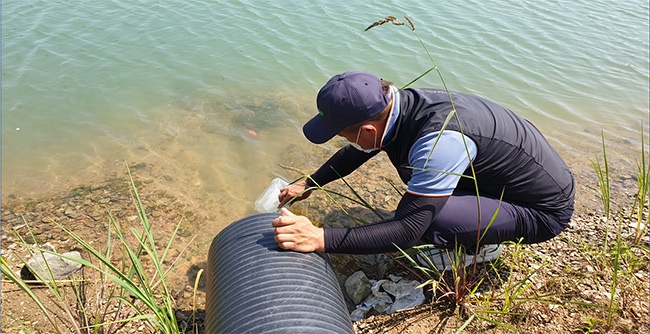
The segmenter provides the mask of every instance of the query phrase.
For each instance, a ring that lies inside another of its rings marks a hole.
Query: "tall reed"
[[[412,263],[426,275],[430,277],[428,281],[447,298],[451,299],[456,305],[463,306],[467,295],[471,293],[480,282],[480,278],[476,274],[476,257],[469,269],[464,266],[466,254],[465,250],[461,245],[457,245],[454,250],[448,250],[443,255],[448,263],[452,264],[450,281],[445,280],[443,275],[438,272],[425,269],[424,266],[417,265],[414,259],[403,252],[408,259]],[[463,134],[463,125],[460,121],[453,98],[442,73],[430,51],[418,34],[412,19],[404,15],[405,23],[394,16],[388,16],[383,19],[374,22],[365,29],[365,31],[390,23],[396,26],[405,26],[411,31],[426,54],[432,66],[404,86],[400,90],[405,89],[431,72],[435,70],[441,82],[449,100],[452,109],[442,125],[441,132],[445,131],[450,122],[455,121],[460,130]],[[423,168],[409,167],[415,170],[421,170],[433,173],[451,174],[459,177],[473,180],[477,204],[477,211],[481,211],[480,197],[476,175],[465,136],[462,137],[466,155],[469,161],[470,175],[459,174],[426,168],[428,162],[431,158],[441,136],[438,136],[431,149]],[[483,234],[477,232],[474,254],[479,254],[481,241],[484,235],[491,226],[499,211],[498,208],[487,223],[482,221],[479,213],[477,223],[477,231],[484,230]],[[435,245],[425,245],[414,248],[416,252],[420,252],[419,257],[427,260],[426,249],[436,249]],[[434,269],[433,263],[429,260],[429,265]],[[438,278],[434,280],[432,273]]]
[[[635,215],[636,217],[636,222],[633,242],[636,246],[640,243],[642,238],[647,235],[648,227],[650,224],[650,215],[647,210],[648,198],[650,187],[650,165],[647,160],[646,152],[645,137],[642,126],[641,137],[641,145],[640,160],[637,161],[636,168],[637,192],[636,194],[632,212],[630,214],[631,221]]]

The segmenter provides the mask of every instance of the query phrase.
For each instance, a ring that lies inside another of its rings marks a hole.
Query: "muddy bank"
[[[52,222],[57,222],[99,247],[105,242],[111,217],[125,232],[130,228],[138,229],[140,222],[134,201],[130,181],[125,173],[94,184],[78,186],[50,196],[28,199],[9,196],[4,199],[2,211],[2,243],[3,255],[15,270],[20,270],[18,256],[26,256],[25,250],[20,244],[16,232],[29,243],[50,243],[60,252],[82,250]],[[348,215],[367,222],[390,216],[405,189],[385,156],[381,155],[365,165],[356,173],[346,178],[347,184],[337,181],[326,187],[330,191],[355,197],[348,185],[377,212],[372,212],[356,204],[324,192],[316,192],[307,200],[296,204],[291,208],[295,213],[309,216],[315,223],[327,226],[352,226],[363,223],[350,219]],[[160,182],[151,172],[155,167],[143,163],[131,165],[134,181],[154,230],[154,235],[162,248],[170,238],[175,228],[179,227],[166,264],[171,264],[172,260],[208,243],[219,231],[205,230],[204,226],[214,218],[214,214],[203,212],[201,207],[181,196],[167,192]],[[576,214],[569,228],[559,239],[528,247],[542,256],[561,254],[569,241],[597,243],[604,238],[602,204],[597,191],[598,181],[589,160],[594,158],[564,152],[576,178]],[[197,318],[201,322],[205,305],[205,281],[203,275],[199,281],[195,306],[193,300],[194,294],[193,287],[198,272],[206,267],[207,246],[169,275],[170,290],[177,303],[177,315],[181,321],[188,321],[193,308],[198,309]],[[357,270],[363,270],[370,279],[381,279],[390,274],[409,275],[408,271],[385,254],[362,256],[331,255],[332,261],[341,281]],[[2,331],[9,332],[24,326],[43,329],[45,324],[34,320],[34,310],[26,296],[10,284],[3,282]],[[628,158],[612,158],[610,169],[612,180],[612,207],[628,207],[632,203],[636,188],[634,165],[627,163],[634,160],[633,152],[629,152]],[[373,318],[359,324],[358,332],[373,333],[373,328],[388,326],[406,315],[384,318]],[[574,252],[563,257],[564,261],[550,274],[562,277],[563,268],[587,268],[583,258]],[[302,175],[294,168],[281,168],[284,177],[289,180]],[[629,316],[626,324],[627,328],[644,328],[648,321],[633,326]],[[598,282],[592,285],[575,288],[600,294],[594,287]],[[637,302],[635,308],[647,311],[647,303]],[[541,318],[552,322],[547,312],[538,311]],[[314,161],[327,156],[328,152],[320,152]],[[573,313],[567,312],[565,317],[570,318]]]

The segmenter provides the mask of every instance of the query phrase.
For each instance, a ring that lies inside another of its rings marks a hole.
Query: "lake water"
[[[383,25],[364,32],[370,24],[389,15],[411,18],[421,39],[434,58],[449,89],[485,96],[509,107],[534,122],[566,157],[581,156],[585,165],[600,149],[601,130],[615,148],[613,154],[640,150],[641,129],[648,129],[648,2],[639,0],[509,1],[363,1],[245,0],[218,1],[196,0],[171,1],[9,0],[2,2],[2,197],[32,198],[125,173],[125,163],[141,165],[161,186],[224,219],[222,225],[252,212],[252,202],[275,176],[295,177],[277,165],[283,164],[311,171],[337,143],[317,147],[308,143],[301,134],[301,125],[315,114],[315,94],[332,75],[352,69],[366,70],[402,86],[433,66],[424,49],[408,26]],[[413,86],[442,86],[439,76],[432,72]]]

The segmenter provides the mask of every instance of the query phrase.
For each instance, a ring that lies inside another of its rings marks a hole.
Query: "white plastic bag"
[[[410,309],[420,305],[424,302],[425,298],[423,289],[419,288],[420,283],[418,281],[403,279],[399,276],[389,275],[389,279],[384,279],[374,282],[371,288],[372,293],[351,312],[351,321],[359,321],[365,318],[368,311],[373,308],[380,313],[391,314],[398,311]]]
[[[288,182],[280,178],[275,178],[271,183],[264,191],[260,197],[255,201],[255,210],[261,213],[269,213],[277,211],[277,207],[280,203],[278,199],[278,196],[280,192],[280,189],[287,186]]]

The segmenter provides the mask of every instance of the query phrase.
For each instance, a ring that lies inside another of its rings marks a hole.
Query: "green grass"
[[[53,223],[82,248],[85,258],[72,258],[38,246],[32,246],[16,232],[23,246],[29,249],[32,257],[47,253],[74,261],[83,265],[83,274],[89,273],[90,278],[75,279],[76,273],[70,280],[60,281],[53,278],[49,269],[49,277],[38,276],[38,281],[46,286],[50,293],[47,297],[36,292],[39,286],[31,284],[12,272],[6,260],[2,258],[2,272],[5,278],[12,282],[32,300],[45,317],[55,333],[114,333],[128,323],[135,322],[156,333],[180,333],[186,330],[179,327],[175,312],[175,302],[169,289],[168,276],[182,263],[198,252],[199,248],[191,252],[187,252],[190,242],[180,254],[187,254],[183,257],[180,255],[173,259],[167,258],[181,224],[179,222],[167,243],[163,245],[157,244],[152,227],[130,172],[127,167],[133,197],[140,223],[140,228],[123,228],[110,213],[105,246],[100,250],[70,229],[56,222]],[[95,296],[88,296],[88,290],[94,286]],[[27,261],[21,257],[21,262],[26,265]]]
[[[615,237],[610,245],[609,229],[612,211],[611,204],[611,192],[610,171],[607,159],[607,152],[604,135],[601,131],[603,163],[601,166],[599,158],[591,163],[597,175],[600,193],[605,215],[605,230],[604,245],[593,254],[594,258],[591,262],[598,263],[601,269],[611,270],[611,278],[606,319],[589,319],[588,324],[603,323],[607,330],[611,328],[614,316],[619,310],[619,279],[630,279],[635,270],[630,268],[639,268],[638,262],[644,263],[647,267],[648,251],[647,245],[639,245],[643,232],[647,231],[648,225],[647,201],[648,189],[648,176],[649,172],[646,158],[643,131],[641,135],[641,162],[637,162],[637,183],[638,189],[630,216],[631,219],[635,214],[638,218],[630,244],[623,235],[623,221],[622,213],[615,222],[616,232]],[[641,250],[641,257],[633,252],[634,246]],[[645,262],[642,256],[645,252]]]
[[[650,167],[646,156],[644,134],[642,130],[641,137],[641,145],[640,160],[637,161],[636,168],[637,192],[630,217],[631,221],[636,216],[636,223],[633,244],[637,245],[640,244],[641,238],[648,234],[648,227],[650,224],[650,215],[647,214],[646,205],[648,203],[648,199],[650,183]]]

